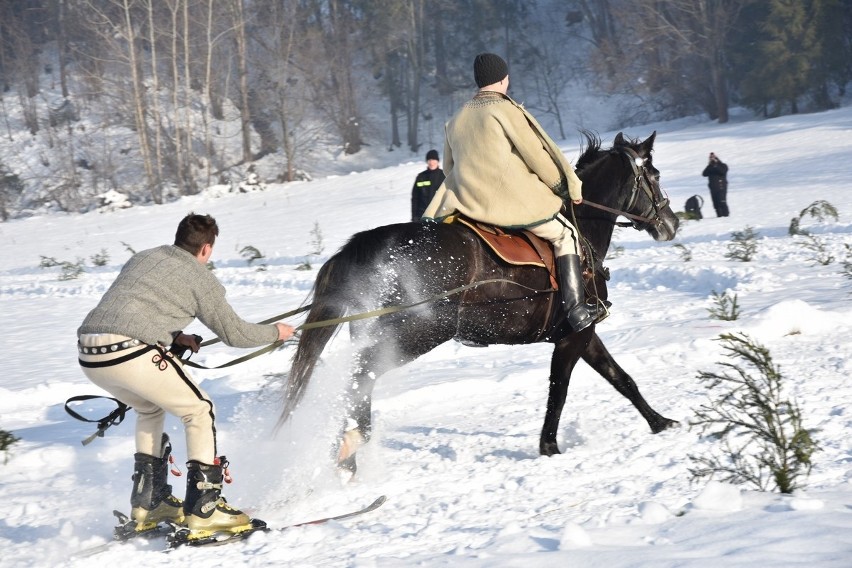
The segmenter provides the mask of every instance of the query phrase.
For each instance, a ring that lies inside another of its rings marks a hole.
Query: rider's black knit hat
[[[474,61],[474,76],[476,83],[479,88],[499,82],[508,75],[508,67],[506,62],[498,55],[491,53],[482,53],[477,55]]]
[[[437,161],[439,160],[439,154],[437,150],[435,149],[431,149],[427,152],[426,157],[427,161],[431,159],[433,159]]]

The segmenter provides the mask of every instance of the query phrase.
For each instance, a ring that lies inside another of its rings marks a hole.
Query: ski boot
[[[134,454],[135,464],[133,476],[133,488],[131,496],[131,507],[130,522],[121,527],[117,527],[116,538],[126,538],[131,527],[136,534],[146,533],[155,530],[160,522],[179,524],[184,522],[183,503],[172,494],[172,487],[167,483],[171,445],[167,434],[163,433],[161,445],[161,457],[156,457],[141,453]],[[117,534],[120,528],[122,535]]]
[[[221,494],[223,481],[230,482],[227,472],[228,461],[223,456],[216,459],[214,465],[205,464],[194,460],[187,462],[187,490],[183,505],[187,530],[181,532],[180,538],[190,541],[194,540],[201,544],[222,534],[237,535],[265,528],[265,523],[250,518],[244,513],[228,505],[225,499]]]

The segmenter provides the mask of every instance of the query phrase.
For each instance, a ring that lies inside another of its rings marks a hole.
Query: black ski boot
[[[187,490],[183,506],[186,519],[186,525],[190,532],[190,539],[205,537],[217,532],[239,533],[256,528],[251,519],[244,513],[229,506],[221,494],[225,470],[229,464],[223,455],[215,465],[208,465],[194,460],[187,462]]]
[[[171,451],[171,446],[167,434],[163,433],[161,447],[161,457],[156,457],[141,453],[135,453],[135,464],[133,477],[133,490],[131,496],[131,517],[136,523],[136,531],[141,532],[153,529],[160,522],[184,523],[183,505],[181,500],[172,495],[172,487],[167,483],[169,458]]]
[[[557,272],[562,299],[565,306],[567,315],[566,320],[572,331],[577,332],[582,331],[606,315],[605,307],[585,302],[585,293],[582,276],[582,270],[579,256],[574,254],[567,254],[556,258]]]

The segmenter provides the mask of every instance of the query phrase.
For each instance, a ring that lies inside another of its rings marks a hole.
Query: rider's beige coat
[[[520,227],[533,226],[551,219],[561,210],[563,198],[580,199],[582,184],[568,160],[533,117],[520,105],[509,97],[496,92],[482,91],[464,105],[447,124],[444,152],[444,167],[447,177],[424,213],[423,218],[440,220],[458,211],[473,219],[504,227]]]

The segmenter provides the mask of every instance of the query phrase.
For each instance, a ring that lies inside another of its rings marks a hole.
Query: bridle
[[[637,230],[645,230],[650,226],[660,226],[663,222],[660,216],[660,211],[669,205],[670,200],[660,192],[655,194],[648,170],[645,166],[645,159],[641,158],[632,148],[624,146],[614,150],[627,156],[634,173],[634,182],[629,201],[624,211],[589,201],[584,199],[583,204],[605,211],[631,219],[631,223],[614,223],[620,226],[631,226]],[[629,212],[636,204],[641,190],[648,198],[650,204],[647,209],[640,214],[635,214]]]

